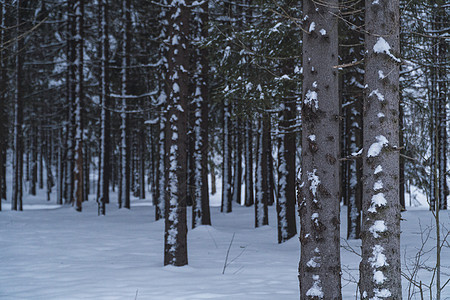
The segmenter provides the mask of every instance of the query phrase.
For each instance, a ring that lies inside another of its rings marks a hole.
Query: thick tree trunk
[[[302,185],[299,202],[299,211],[301,223],[301,254],[299,267],[300,299],[342,299],[341,290],[340,245],[340,226],[339,213],[340,209],[339,180],[339,111],[338,78],[337,69],[333,68],[338,62],[337,0],[326,1],[324,5],[319,5],[314,1],[308,0],[303,2],[303,15],[308,16],[303,37],[303,72],[304,76],[303,87],[302,126]]]
[[[364,104],[364,114],[363,193],[362,260],[360,266],[360,284],[361,299],[402,299],[400,260],[400,219],[399,182],[399,66],[399,0],[382,0],[378,1],[366,0],[366,13],[365,17],[366,31],[365,45],[366,49],[365,62],[365,82],[366,86]]]
[[[187,101],[189,97],[189,74],[186,70],[190,70],[189,63],[188,41],[189,21],[189,9],[190,1],[171,0],[166,3],[169,10],[167,17],[168,23],[168,37],[169,43],[167,74],[168,86],[170,91],[168,96],[169,110],[168,120],[169,124],[168,133],[169,154],[168,183],[168,195],[165,208],[165,234],[164,265],[182,266],[188,264],[187,247],[186,193],[186,162],[187,134],[186,130],[187,122],[186,118],[188,106]]]

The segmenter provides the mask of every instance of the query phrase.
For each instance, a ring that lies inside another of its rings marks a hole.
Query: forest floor
[[[297,274],[299,255],[298,236],[281,245],[277,244],[277,235],[275,205],[269,208],[269,226],[254,229],[254,209],[234,205],[232,214],[220,213],[220,207],[211,206],[212,226],[204,226],[191,230],[191,211],[188,208],[188,245],[189,267],[163,267],[163,251],[164,221],[154,221],[154,210],[150,200],[132,199],[131,210],[117,208],[114,193],[112,203],[108,205],[106,216],[97,217],[97,205],[92,194],[89,202],[83,203],[83,212],[78,213],[70,206],[57,206],[54,200],[46,202],[44,191],[35,196],[25,196],[23,212],[8,211],[11,203],[2,201],[4,211],[0,212],[0,299],[26,300],[97,299],[139,300],[168,299],[172,300],[217,299],[299,299]],[[421,205],[402,213],[402,271],[408,274],[414,266],[414,258],[424,243],[424,252],[419,259],[431,269],[436,263],[435,232],[432,228],[427,242],[422,242],[421,232],[425,240],[429,228],[434,227],[433,214]],[[353,251],[359,252],[360,241],[346,241],[346,209],[342,206],[341,219],[343,290],[343,299],[356,299],[359,258]],[[442,283],[449,279],[450,269],[450,250],[448,242],[442,253]],[[432,280],[432,270],[421,269],[417,275],[417,280],[427,284]],[[444,235],[450,227],[450,215],[448,211],[441,213],[441,223],[445,225]],[[411,293],[409,282],[403,279],[404,299]],[[443,299],[450,299],[450,285],[443,292]],[[217,205],[220,195],[212,196],[212,204]],[[230,249],[225,270],[224,265],[228,247]],[[429,299],[430,292],[426,291],[425,299]],[[417,293],[412,299],[421,299]]]

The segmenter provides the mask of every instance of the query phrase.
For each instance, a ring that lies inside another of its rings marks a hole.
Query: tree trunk
[[[245,193],[245,206],[250,206],[254,204],[254,199],[253,176],[253,141],[252,124],[251,120],[246,120],[245,137]]]
[[[338,62],[337,0],[326,1],[326,5],[317,5],[316,1],[308,0],[303,2],[303,15],[308,16],[303,37],[303,72],[304,76],[303,87],[302,122],[302,187],[300,192],[299,207],[301,226],[301,254],[299,267],[300,299],[342,299],[341,290],[340,245],[340,229],[339,160],[339,111],[338,78],[337,69],[333,68]]]
[[[400,260],[400,213],[399,190],[399,71],[399,4],[399,0],[385,1],[378,1],[366,0],[366,11],[365,20],[366,30],[365,45],[366,49],[365,62],[365,82],[366,86],[364,104],[364,112],[363,193],[362,257],[360,267],[360,284],[361,299],[402,299]]]
[[[168,46],[168,52],[167,79],[170,92],[168,96],[169,110],[168,120],[169,124],[168,133],[169,154],[168,159],[169,163],[168,176],[168,195],[165,207],[165,234],[164,265],[182,266],[188,264],[187,249],[186,191],[186,167],[187,134],[186,130],[187,122],[186,118],[188,106],[187,101],[189,97],[189,74],[186,70],[190,70],[189,64],[188,37],[190,13],[189,9],[190,1],[171,0],[167,2],[168,13],[167,17],[168,23],[168,40],[172,42]]]
[[[268,180],[268,174],[267,153],[268,143],[267,131],[264,126],[267,126],[267,119],[268,117],[264,112],[260,118],[259,123],[257,147],[256,177],[256,181],[255,210],[255,228],[260,227],[268,224],[268,201],[269,197]]]
[[[22,130],[23,118],[23,65],[24,61],[23,56],[23,52],[24,42],[21,36],[24,32],[24,23],[23,12],[26,2],[22,0],[15,1],[17,6],[16,27],[16,86],[16,92],[14,102],[14,131],[13,135],[14,139],[13,177],[11,210],[17,210],[21,211],[23,209],[22,200],[23,161],[23,134]]]
[[[232,211],[232,185],[231,181],[232,177],[232,151],[231,142],[232,138],[231,131],[231,110],[230,99],[226,96],[224,100],[223,117],[223,154],[222,177],[222,201],[221,212],[225,212],[228,213]]]
[[[83,85],[84,78],[83,71],[83,57],[84,53],[83,48],[83,40],[84,34],[83,30],[84,20],[84,0],[78,0],[74,2],[75,24],[75,30],[76,34],[74,38],[75,62],[74,60],[75,84],[75,100],[74,104],[75,108],[75,133],[74,140],[75,144],[74,151],[75,155],[74,160],[75,160],[74,177],[74,190],[72,198],[76,207],[77,212],[82,210],[82,203],[84,199],[84,184],[83,175],[84,165],[83,161],[84,157],[83,150],[83,139],[82,108],[84,100]]]
[[[109,108],[110,104],[109,91],[109,30],[108,22],[109,8],[108,0],[99,0],[99,25],[100,47],[100,56],[101,72],[99,81],[100,87],[101,118],[100,155],[98,198],[97,200],[99,207],[99,215],[106,215],[106,203],[109,203],[109,185],[111,168],[110,167],[110,115]]]
[[[0,122],[0,212],[2,208],[2,199],[6,199],[6,168],[7,142],[8,136],[7,132],[8,120],[6,113],[6,103],[7,99],[6,92],[7,81],[6,62],[6,56],[7,56],[4,44],[6,40],[6,16],[7,12],[5,3],[1,1],[0,6],[0,118],[3,122]]]
[[[282,100],[284,110],[280,112],[279,125],[278,168],[277,208],[278,238],[278,243],[282,243],[295,236],[297,232],[295,212],[296,196],[296,126],[296,111],[297,111],[295,90],[296,85],[292,80],[287,80],[284,84],[285,95]],[[293,75],[293,68],[287,64],[283,66],[283,74]]]
[[[121,194],[119,203],[123,203],[123,207],[130,209],[130,157],[129,140],[128,133],[129,135],[128,124],[129,122],[127,112],[127,98],[129,86],[129,71],[128,67],[130,64],[130,52],[131,42],[130,38],[131,32],[131,16],[130,12],[131,6],[130,0],[122,0],[122,20],[123,24],[122,41],[122,70],[121,68],[122,84],[121,88],[122,96],[121,129],[121,174],[120,178]]]
[[[207,58],[208,56],[207,50],[199,45],[194,49],[195,65],[194,84],[195,90],[193,98],[194,110],[193,132],[194,136],[193,166],[194,186],[192,195],[193,203],[193,208],[192,227],[194,228],[199,225],[211,225],[210,214],[209,201],[208,182],[207,178],[208,170],[208,117],[209,112],[208,75],[209,67]],[[203,43],[207,37],[208,9],[208,3],[204,2],[202,5],[194,9],[194,40]]]

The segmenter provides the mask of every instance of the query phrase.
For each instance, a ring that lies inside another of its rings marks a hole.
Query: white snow
[[[320,29],[319,31],[322,36],[325,36],[327,33],[325,29]]]
[[[309,135],[308,137],[310,141],[316,141],[316,136],[314,135]]]
[[[375,95],[378,99],[381,102],[385,101],[385,99],[383,95],[378,91],[378,89],[374,90],[369,94],[369,97],[371,97]]]
[[[254,230],[254,207],[234,206],[231,214],[220,214],[221,188],[222,180],[217,178],[217,193],[211,196],[211,219],[213,226],[201,226],[193,230],[190,226],[192,220],[191,209],[187,209],[189,267],[163,267],[164,220],[154,222],[154,209],[150,195],[144,201],[131,197],[131,210],[117,209],[117,192],[111,192],[111,201],[106,208],[106,216],[98,217],[95,195],[90,195],[89,201],[83,203],[83,211],[78,214],[71,205],[56,206],[56,193],[51,194],[51,201],[47,201],[45,191],[40,189],[37,196],[30,196],[24,191],[24,212],[9,211],[12,190],[8,189],[8,201],[3,201],[0,216],[0,299],[11,300],[22,299],[69,300],[94,299],[118,300],[127,299],[177,299],[182,300],[203,299],[269,300],[278,299],[289,300],[299,299],[298,280],[299,241],[297,236],[282,244],[277,244],[276,205],[269,207],[269,225]],[[401,239],[402,270],[407,272],[405,263],[411,268],[417,251],[421,246],[420,232],[429,224],[433,224],[433,217],[427,206],[408,206],[407,212],[402,212]],[[341,251],[343,299],[355,299],[360,257],[343,247]],[[421,263],[431,268],[436,261],[435,240],[425,245]],[[450,248],[444,247],[441,253],[443,270],[448,273],[450,264]],[[420,269],[416,279],[429,284],[433,275],[433,270]],[[426,204],[426,198],[417,188],[413,188],[412,205]],[[341,240],[346,239],[347,211],[345,205],[341,210]],[[233,232],[236,236],[230,249],[229,262],[222,276],[224,260]],[[371,264],[383,265],[382,252],[374,251]],[[348,240],[349,245],[360,254],[361,240]],[[408,296],[408,281],[402,277],[403,296]],[[448,224],[450,212],[441,211],[442,220]],[[323,293],[318,282],[316,288],[310,288],[310,293]],[[376,294],[380,298],[389,291],[378,290]],[[91,175],[92,186],[96,187],[96,176]],[[11,181],[11,168],[8,167],[8,180]],[[381,280],[381,274],[374,273],[374,278]],[[448,296],[448,286],[442,291]],[[431,231],[431,239],[435,238],[435,232]]]
[[[380,135],[375,137],[377,141],[371,145],[368,151],[368,157],[375,157],[379,155],[383,147],[388,145],[388,140],[382,135]]]
[[[319,280],[319,275],[313,275],[313,281],[314,279],[313,286],[306,292],[306,296],[316,297],[323,298],[324,296],[324,294],[322,290],[321,283],[320,278]]]
[[[370,262],[372,267],[376,269],[385,266],[389,265],[388,264],[386,261],[386,256],[382,253],[384,250],[384,248],[380,245],[376,245],[371,249],[373,249],[373,253],[372,251],[373,256],[369,258],[369,262]]]
[[[382,53],[386,54],[390,57],[395,61],[399,63],[401,62],[401,60],[393,55],[390,51],[391,47],[383,37],[379,37],[376,43],[373,47],[373,51],[376,53]]]
[[[383,282],[387,279],[384,275],[382,271],[378,270],[374,272],[374,276],[373,277],[374,281],[376,284],[380,284],[385,283]]]
[[[381,180],[379,180],[375,182],[374,185],[374,191],[377,191],[383,189],[383,184]]]
[[[381,165],[378,165],[375,169],[374,173],[375,175],[380,173],[384,170],[383,169]]]
[[[310,33],[315,30],[316,25],[315,22],[312,22],[310,25],[309,29],[309,33]]]
[[[385,116],[385,114],[381,112],[380,111],[377,115],[378,118],[384,118]]]
[[[311,107],[312,108],[318,109],[318,95],[316,91],[314,91],[308,90],[305,96],[305,104]]]
[[[375,213],[376,211],[376,207],[381,207],[386,205],[387,203],[387,201],[383,193],[378,193],[374,195],[371,200],[371,207],[367,210],[370,212]]]
[[[377,233],[384,232],[388,229],[387,228],[383,220],[376,220],[373,225],[369,228],[369,231],[373,234],[374,238],[378,238],[379,236],[379,234]]]
[[[316,175],[317,169],[313,169],[313,172],[307,172],[308,178],[308,179],[311,183],[310,184],[310,189],[314,197],[318,196],[317,195],[317,190],[319,183],[320,185],[320,180],[318,176]]]
[[[389,290],[385,289],[376,289],[374,290],[375,294],[375,297],[377,297],[373,300],[377,300],[379,298],[387,298],[391,296],[391,292]]]

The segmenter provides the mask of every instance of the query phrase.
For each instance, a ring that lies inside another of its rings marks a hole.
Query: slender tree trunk
[[[235,155],[233,163],[234,164],[233,169],[234,167],[233,175],[234,173],[233,180],[233,188],[232,201],[241,206],[241,201],[242,179],[242,147],[243,149],[242,141],[243,143],[242,134],[242,129],[241,131],[242,124],[242,120],[238,117],[235,123],[235,132],[234,143]]]
[[[267,130],[265,130],[265,126],[267,126],[267,115],[264,114],[260,117],[259,124],[257,148],[256,177],[256,181],[255,210],[255,227],[260,227],[268,224],[268,200],[269,196],[268,181],[267,146],[268,148]]]
[[[223,121],[223,152],[222,175],[222,199],[221,212],[225,212],[228,213],[232,211],[232,181],[231,183],[232,175],[232,162],[231,131],[231,110],[230,99],[226,96],[224,100]]]
[[[100,153],[99,180],[98,195],[99,215],[106,215],[106,203],[109,203],[109,185],[111,168],[110,163],[110,113],[108,109],[110,105],[109,90],[109,28],[108,24],[109,6],[108,0],[99,0],[99,18],[100,40],[100,56],[101,72],[99,81],[100,87],[100,103],[102,104],[101,111],[101,122]]]
[[[245,141],[245,198],[245,206],[250,206],[254,204],[254,199],[253,176],[253,141],[252,124],[251,120],[247,120],[246,123],[245,134],[246,132]]]
[[[194,228],[199,225],[211,225],[210,214],[209,201],[208,182],[207,178],[208,170],[208,118],[209,110],[208,79],[208,73],[209,67],[207,59],[208,55],[207,50],[199,45],[193,52],[195,60],[195,67],[194,82],[195,90],[193,99],[194,107],[194,120],[193,129],[194,139],[193,166],[194,186],[192,195],[193,201],[193,208],[192,227]],[[208,2],[204,2],[202,5],[194,9],[194,28],[193,39],[199,43],[204,43],[207,36],[208,10]]]
[[[299,267],[300,299],[341,299],[340,237],[339,218],[340,207],[339,182],[339,111],[338,77],[337,70],[332,67],[338,65],[338,41],[337,18],[338,0],[325,1],[326,5],[319,5],[314,1],[308,0],[303,2],[303,14],[308,17],[304,27],[303,40],[303,72],[304,76],[303,87],[302,126],[302,185],[299,203],[299,211],[301,223],[301,254]]]
[[[130,15],[131,4],[130,0],[122,0],[122,20],[123,24],[122,41],[122,68],[121,72],[122,78],[122,102],[121,125],[121,197],[124,207],[130,209],[130,154],[129,143],[128,116],[126,112],[127,108],[127,100],[129,80],[129,71],[128,67],[130,64],[130,52],[131,42],[130,38],[131,22],[131,13]]]
[[[296,196],[296,159],[295,155],[296,149],[296,134],[295,130],[296,120],[296,98],[295,91],[296,85],[291,80],[287,80],[284,87],[286,93],[282,100],[284,110],[280,113],[279,124],[279,129],[278,164],[277,214],[278,232],[278,243],[282,243],[295,236],[297,232],[295,212]],[[293,67],[286,64],[283,68],[283,74],[293,74]]]
[[[23,118],[23,62],[24,64],[23,52],[24,42],[21,36],[24,31],[24,20],[23,16],[25,5],[25,1],[21,0],[17,0],[16,3],[17,10],[16,14],[16,58],[16,92],[14,102],[14,131],[13,135],[14,139],[13,177],[11,210],[22,210],[22,191],[23,169],[23,134],[22,130]]]
[[[366,49],[365,62],[365,81],[367,88],[365,92],[364,107],[364,132],[363,171],[364,177],[363,194],[362,259],[360,266],[360,290],[362,299],[402,299],[400,260],[400,213],[399,190],[399,111],[399,17],[399,0],[377,1],[366,0],[366,13],[365,17],[366,31],[365,45]]]
[[[0,118],[3,122],[0,122],[0,212],[2,208],[2,199],[6,199],[6,182],[5,178],[6,172],[7,140],[8,137],[7,130],[8,119],[6,113],[6,89],[7,83],[6,60],[6,51],[4,45],[6,38],[6,16],[7,12],[5,3],[2,1],[0,4]]]
[[[83,135],[82,114],[83,110],[82,108],[84,100],[83,87],[84,76],[83,73],[83,57],[84,53],[83,49],[84,41],[83,42],[84,34],[83,30],[84,18],[84,0],[78,0],[74,2],[75,24],[75,30],[76,34],[74,38],[75,62],[74,61],[75,84],[75,101],[74,105],[75,121],[74,151],[75,155],[74,159],[75,163],[74,174],[74,189],[72,198],[76,207],[77,212],[82,210],[82,203],[84,199],[84,184],[83,175],[84,165],[83,161],[84,157],[83,150]]]

